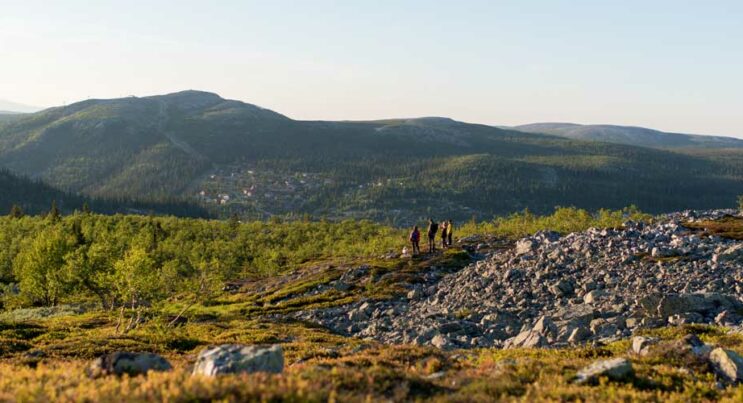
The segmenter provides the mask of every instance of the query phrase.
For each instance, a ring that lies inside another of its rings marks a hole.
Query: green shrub
[[[557,207],[551,215],[542,216],[534,215],[528,210],[505,217],[500,217],[488,222],[479,223],[472,221],[465,224],[456,229],[456,235],[463,236],[478,234],[488,234],[513,238],[518,238],[544,230],[552,230],[563,234],[573,232],[582,231],[592,227],[604,228],[613,227],[619,227],[628,220],[649,221],[652,217],[639,211],[634,205],[621,210],[612,210],[602,209],[594,213],[573,207]]]

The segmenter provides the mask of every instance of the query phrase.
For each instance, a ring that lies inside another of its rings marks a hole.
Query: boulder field
[[[406,297],[378,301],[368,300],[337,307],[299,312],[296,317],[314,322],[346,335],[373,339],[386,343],[407,343],[436,346],[443,349],[481,347],[557,347],[588,343],[605,343],[632,336],[638,329],[690,323],[715,324],[736,327],[742,323],[743,301],[743,242],[708,234],[685,226],[692,222],[719,219],[738,212],[727,210],[675,213],[656,219],[653,223],[629,222],[616,229],[592,229],[562,236],[553,232],[541,232],[517,241],[512,249],[493,253],[455,273],[446,273],[432,266],[425,282],[411,285]]]

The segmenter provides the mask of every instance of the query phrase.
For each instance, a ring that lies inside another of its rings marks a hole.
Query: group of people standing
[[[429,217],[427,230],[428,242],[428,253],[436,251],[436,234],[440,232],[441,243],[443,249],[450,247],[453,241],[453,221],[449,220],[443,221],[439,224]],[[420,254],[420,242],[421,234],[418,226],[416,224],[412,230],[409,237],[412,247],[412,254],[415,255]]]

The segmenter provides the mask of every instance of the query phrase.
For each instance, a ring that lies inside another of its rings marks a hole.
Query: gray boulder
[[[574,328],[570,334],[570,335],[567,341],[574,344],[582,342],[586,340],[592,336],[592,332],[583,326],[579,326]]]
[[[641,355],[647,355],[651,346],[657,344],[658,339],[654,338],[640,336],[636,336],[632,338],[632,344],[631,351],[636,354]]]
[[[624,358],[614,358],[616,359],[603,360],[595,362],[577,373],[576,383],[580,384],[594,382],[601,377],[606,377],[611,380],[616,381],[620,381],[630,379],[634,374],[634,372],[630,361]]]
[[[528,330],[518,334],[518,335],[513,338],[507,340],[505,344],[505,348],[540,348],[548,346],[549,344],[546,338],[541,334],[537,331],[532,330]]]
[[[146,375],[150,371],[168,371],[172,369],[171,364],[164,358],[156,354],[150,353],[116,352],[103,355],[96,359],[87,367],[86,372],[89,377],[94,378],[110,375],[115,375],[120,376],[126,374],[130,376]]]
[[[743,380],[743,357],[733,351],[720,348],[715,348],[710,354],[710,361],[718,375],[729,382],[737,383]]]
[[[283,372],[284,362],[283,350],[280,345],[274,345],[270,347],[250,346],[230,344],[213,347],[207,347],[199,353],[192,374],[197,375],[215,376],[222,374],[250,373],[257,372],[279,373]]]
[[[662,297],[659,302],[657,308],[657,312],[660,317],[669,317],[677,314],[681,314],[691,312],[704,313],[717,310],[736,308],[740,307],[740,302],[730,297],[715,293],[698,294],[669,294]]]

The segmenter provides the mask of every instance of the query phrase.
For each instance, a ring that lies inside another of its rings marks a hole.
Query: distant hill
[[[626,145],[571,140],[543,134],[531,134],[437,117],[359,122],[299,121],[251,104],[224,99],[213,93],[187,91],[160,96],[86,101],[38,112],[0,125],[0,164],[14,171],[43,180],[58,187],[96,197],[156,201],[183,198],[201,203],[216,213],[226,215],[237,213],[256,218],[289,213],[306,213],[333,218],[363,217],[405,224],[428,215],[449,216],[458,220],[502,214],[528,208],[536,212],[551,211],[556,204],[590,208],[615,208],[633,204],[652,212],[690,208],[730,206],[743,191],[743,159],[733,153],[722,159],[703,153],[697,155]]]
[[[608,125],[583,125],[568,123],[536,123],[512,127],[512,129],[529,133],[541,133],[581,140],[599,141],[612,143],[659,148],[743,148],[743,139],[727,137],[674,133],[670,133],[639,127]]]
[[[6,111],[1,113],[31,113],[39,111],[44,108],[41,108],[22,104],[10,101],[0,99],[0,111]]]

